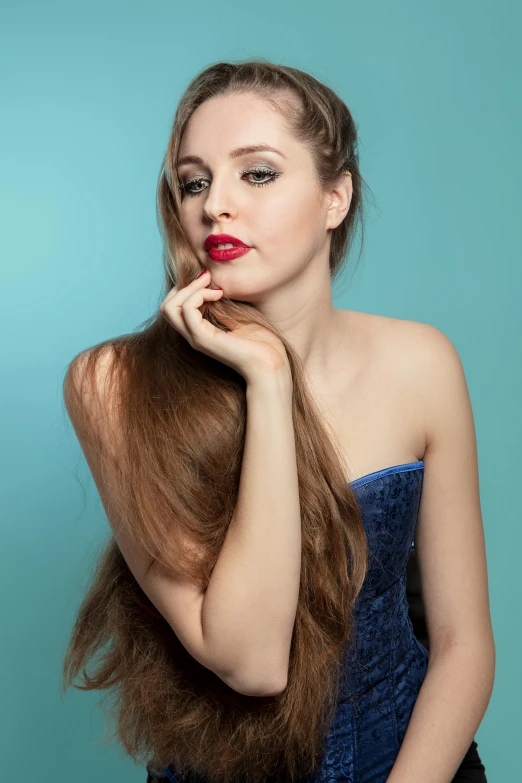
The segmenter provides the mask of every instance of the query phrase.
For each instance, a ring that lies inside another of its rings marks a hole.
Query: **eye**
[[[260,182],[259,180],[255,181],[251,181],[250,184],[257,186],[262,186],[267,185],[274,181],[281,174],[271,169],[257,168],[253,168],[242,172],[243,177],[246,174],[251,174],[255,176],[259,175],[263,177],[269,177]]]
[[[182,196],[187,195],[191,196],[198,195],[202,190],[195,191],[190,189],[197,186],[206,180],[199,178],[194,178],[196,179],[189,180],[180,184],[179,189]]]
[[[269,168],[251,168],[241,172],[242,177],[246,175],[260,176],[266,178],[262,181],[256,180],[247,180],[249,184],[256,187],[268,185],[275,181],[276,178],[280,176],[281,173]],[[205,178],[198,177],[180,184],[179,189],[182,195],[196,196],[200,194],[205,188],[194,190],[194,187],[198,188],[203,183],[207,181]]]

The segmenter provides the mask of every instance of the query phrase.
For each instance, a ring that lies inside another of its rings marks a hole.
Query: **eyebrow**
[[[244,156],[248,154],[259,152],[268,151],[276,153],[286,159],[285,155],[277,149],[267,144],[258,144],[247,146],[239,147],[233,150],[229,154],[229,158],[233,159]],[[203,165],[204,163],[203,159],[198,156],[192,155],[186,155],[179,159],[177,165],[179,166],[191,163],[199,165]]]

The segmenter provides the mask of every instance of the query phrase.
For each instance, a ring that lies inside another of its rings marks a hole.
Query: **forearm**
[[[288,660],[299,592],[301,560],[301,522],[294,432],[292,416],[292,377],[284,373],[274,373],[247,384],[247,416],[245,441],[237,503],[221,550],[204,597],[202,612],[203,634],[216,659],[223,662],[224,671],[234,672],[229,684],[243,692],[260,693],[286,681]]]
[[[430,658],[428,669],[419,693],[398,755],[386,783],[450,783],[472,741],[485,713],[492,693],[495,664],[495,652],[493,640],[474,647],[454,646]]]

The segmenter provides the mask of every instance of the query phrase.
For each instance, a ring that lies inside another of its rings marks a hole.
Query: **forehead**
[[[207,100],[197,108],[189,119],[181,140],[178,157],[189,154],[198,155],[208,160],[213,156],[228,155],[229,151],[238,147],[261,143],[269,144],[281,150],[285,155],[298,144],[286,128],[283,115],[268,101],[250,92],[217,96]]]

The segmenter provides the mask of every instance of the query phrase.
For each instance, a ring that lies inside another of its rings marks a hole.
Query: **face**
[[[294,280],[313,264],[327,272],[331,228],[339,224],[346,213],[332,205],[332,194],[326,194],[320,189],[309,149],[289,133],[279,112],[258,96],[243,94],[213,97],[200,105],[190,118],[181,142],[178,158],[178,177],[183,186],[180,220],[203,266],[211,271],[213,284],[221,286],[228,297],[253,303],[262,302],[267,294],[286,285],[295,285]],[[246,254],[224,263],[212,259],[203,244],[209,234],[229,234],[251,247]],[[240,156],[231,155],[235,149],[262,144],[272,146],[274,151],[243,152]],[[202,162],[182,163],[185,156],[197,156]]]

